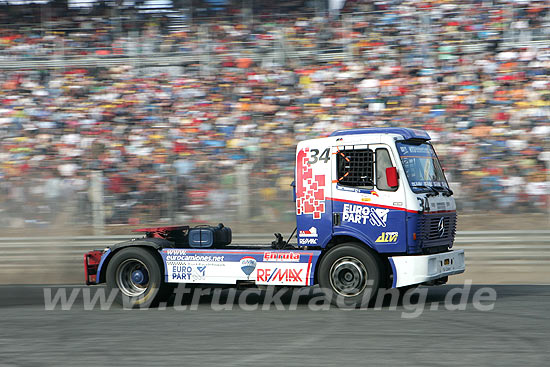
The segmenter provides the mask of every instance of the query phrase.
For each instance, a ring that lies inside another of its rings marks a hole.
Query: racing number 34
[[[330,148],[326,148],[321,154],[319,157],[319,152],[321,152],[317,149],[311,149],[311,155],[310,160],[306,163],[310,164],[314,164],[318,162],[319,161],[323,161],[323,163],[327,163],[330,159],[329,155],[330,153]]]

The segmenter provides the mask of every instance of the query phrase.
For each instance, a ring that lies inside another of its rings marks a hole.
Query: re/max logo
[[[273,269],[257,269],[257,281],[269,283],[270,282],[300,283],[304,282],[301,276],[303,269],[295,270],[297,269],[284,269],[277,268]]]
[[[316,238],[300,238],[299,240],[299,244],[302,245],[316,245],[318,239]]]

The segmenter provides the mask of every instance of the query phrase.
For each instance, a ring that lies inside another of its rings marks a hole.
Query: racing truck
[[[224,286],[288,286],[301,287],[319,285],[332,302],[339,299],[348,305],[364,305],[369,303],[380,289],[413,287],[420,284],[435,285],[446,283],[448,276],[465,272],[464,250],[452,250],[457,221],[455,200],[427,132],[415,129],[389,128],[362,128],[336,131],[327,137],[302,141],[297,144],[294,189],[296,229],[286,242],[278,232],[272,244],[244,246],[232,243],[231,229],[220,224],[216,226],[168,226],[138,229],[142,237],[122,242],[101,250],[90,251],[84,255],[85,275],[87,285],[106,283],[107,288],[118,292],[117,300],[121,303],[124,296],[138,307],[154,305],[167,300],[178,283]]]

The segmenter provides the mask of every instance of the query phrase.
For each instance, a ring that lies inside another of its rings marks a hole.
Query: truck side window
[[[337,182],[341,185],[372,189],[374,186],[374,152],[370,149],[345,149],[337,151]]]
[[[379,190],[391,191],[395,191],[398,189],[387,186],[386,173],[386,168],[393,167],[391,160],[388,150],[384,148],[376,149],[376,185]]]

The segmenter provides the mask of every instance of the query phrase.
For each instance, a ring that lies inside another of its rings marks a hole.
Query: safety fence
[[[455,242],[455,247],[465,249],[467,254],[466,258],[467,264],[484,265],[530,265],[534,266],[550,264],[550,230],[533,230],[529,231],[463,231],[458,233]],[[0,269],[54,266],[61,267],[81,267],[84,253],[93,249],[102,249],[108,246],[139,236],[123,235],[105,236],[41,237],[12,237],[0,238]],[[274,238],[272,234],[234,234],[233,239],[233,245],[261,246],[269,245]]]
[[[550,256],[550,230],[538,230],[534,231],[462,231],[457,234],[454,248],[464,249],[466,253],[466,273],[450,280],[457,282],[471,280],[475,283],[495,284],[504,283],[548,283]],[[126,235],[109,236],[39,237],[28,237],[0,238],[0,284],[84,284],[83,254],[92,249],[101,249],[133,237]],[[274,238],[269,234],[234,234],[233,244],[253,246],[268,245]]]

